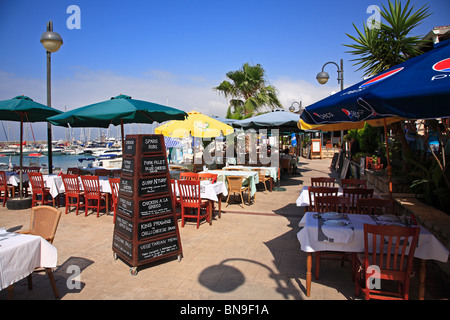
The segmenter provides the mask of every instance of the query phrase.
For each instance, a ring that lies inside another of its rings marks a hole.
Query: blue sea
[[[52,161],[54,170],[60,168],[65,171],[70,167],[86,167],[88,163],[85,161],[81,162],[77,159],[88,158],[93,158],[89,155],[66,155],[56,154],[52,156]],[[45,154],[44,156],[38,158],[25,156],[23,158],[23,166],[30,166],[30,161],[33,166],[35,165],[32,163],[38,161],[39,165],[48,168],[48,158]],[[10,158],[12,164],[18,166],[20,163],[20,157],[15,155],[13,156],[8,156],[0,157],[0,162],[2,163],[9,164]]]

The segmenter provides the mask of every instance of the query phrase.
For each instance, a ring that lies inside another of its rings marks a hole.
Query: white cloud
[[[136,99],[150,101],[187,111],[195,110],[208,115],[225,116],[229,101],[211,89],[222,81],[223,74],[216,81],[197,76],[189,76],[172,74],[165,71],[154,70],[143,73],[140,77],[123,75],[110,71],[97,71],[89,70],[83,67],[77,67],[73,76],[61,79],[52,78],[52,106],[62,111],[69,110],[90,104],[100,102],[120,94],[126,94]],[[287,78],[279,78],[270,82],[278,89],[280,100],[286,109],[295,101],[301,101],[304,107],[328,96],[333,91],[338,91],[337,86],[326,85],[322,86],[302,80],[294,80]],[[26,78],[17,76],[13,74],[0,71],[0,100],[6,100],[20,94],[24,94],[41,103],[46,104],[46,79]],[[35,140],[46,140],[45,124],[37,123],[33,125]],[[54,127],[54,138],[64,138],[65,132],[63,128]],[[0,140],[6,140],[2,129],[0,135]],[[14,135],[18,138],[18,132]],[[135,127],[134,132],[138,132]]]

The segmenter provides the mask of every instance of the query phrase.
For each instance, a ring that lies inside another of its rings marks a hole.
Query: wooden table
[[[323,238],[319,232],[318,219],[314,217],[316,212],[306,212],[299,224],[302,229],[298,232],[297,237],[300,243],[302,251],[307,252],[306,291],[306,295],[310,297],[312,275],[311,271],[312,267],[312,253],[319,251],[356,252],[364,252],[364,237],[363,224],[380,224],[369,215],[355,214],[346,214],[353,228],[353,232],[351,237],[340,237],[345,240],[333,241]],[[422,260],[419,278],[420,282],[419,287],[419,299],[423,299],[425,290],[424,284],[426,271],[426,260],[436,260],[446,263],[448,259],[449,251],[437,240],[435,236],[425,229],[420,226],[421,230],[419,240],[414,256]],[[349,226],[336,226],[335,231],[339,229],[348,234],[349,230]],[[382,224],[389,224],[391,223],[383,221]]]

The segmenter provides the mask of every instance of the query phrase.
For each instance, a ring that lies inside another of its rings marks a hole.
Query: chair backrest
[[[309,201],[310,205],[309,209],[310,211],[314,209],[314,201],[315,197],[320,196],[337,196],[338,194],[338,190],[340,190],[336,187],[330,187],[310,186],[312,187],[308,187]]]
[[[108,179],[109,181],[112,193],[112,197],[114,201],[116,201],[118,197],[119,188],[120,182],[120,178],[110,178]]]
[[[40,169],[40,167],[30,166],[28,167],[27,168],[27,172],[40,172],[41,167]]]
[[[79,169],[81,168],[72,167],[67,169],[67,174],[78,175],[79,175],[81,170]]]
[[[314,187],[335,187],[336,180],[334,179],[336,178],[326,177],[311,177],[311,185]]]
[[[350,213],[356,213],[357,211],[357,201],[358,199],[367,198],[372,198],[373,196],[374,189],[353,188],[343,188],[343,196],[345,197],[349,197],[350,199]]]
[[[254,171],[258,172],[259,182],[265,182],[266,174],[266,170],[264,169],[252,169],[252,171]]]
[[[39,190],[43,190],[44,188],[44,184],[43,177],[42,173],[34,172],[28,172],[28,174],[29,180],[31,184],[32,190],[36,191]]]
[[[110,174],[110,177],[115,178],[120,178],[121,172],[123,170],[119,169],[121,170],[112,170]]]
[[[209,173],[198,173],[198,180],[202,181],[203,180],[208,180],[212,182],[213,183],[217,182],[217,174]]]
[[[53,243],[53,242],[59,222],[61,216],[61,212],[55,208],[45,205],[42,205],[31,208],[30,234],[40,236],[48,241],[48,242]]]
[[[101,194],[99,181],[99,177],[97,176],[81,176],[82,183],[83,185],[83,189],[85,196],[98,196]]]
[[[179,191],[181,204],[200,204],[201,202],[200,187],[200,181],[196,180],[178,180],[177,183]]]
[[[228,192],[241,192],[243,179],[245,179],[241,176],[227,176]]]
[[[341,179],[341,183],[343,188],[348,188],[352,187],[357,188],[367,188],[367,181],[365,180],[359,179],[355,179],[349,178],[351,179]]]
[[[360,214],[381,215],[382,214],[394,214],[394,202],[393,200],[377,198],[363,198],[357,200],[357,213]]]
[[[94,175],[97,176],[109,176],[110,174],[110,170],[106,169],[95,169],[94,171]]]
[[[180,175],[180,180],[198,180],[198,173],[188,172],[181,172]]]
[[[3,190],[7,190],[7,181],[5,171],[0,171],[0,188],[5,189]]]
[[[318,196],[314,198],[314,211],[319,213],[332,212],[347,213],[349,209],[350,200],[346,197],[340,196]]]
[[[63,174],[61,175],[64,185],[66,194],[67,193],[79,193],[80,191],[80,187],[79,182],[78,175],[72,174]]]
[[[377,225],[364,224],[364,242],[365,246],[363,267],[365,271],[370,265],[375,265],[379,267],[383,277],[398,279],[406,279],[410,274],[412,270],[412,263],[420,232],[420,228],[416,227],[412,227]],[[403,272],[405,275],[398,275]]]

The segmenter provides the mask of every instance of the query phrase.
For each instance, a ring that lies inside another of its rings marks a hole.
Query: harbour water
[[[82,154],[78,155],[67,155],[55,154],[52,156],[53,170],[59,171],[58,168],[61,168],[64,172],[70,167],[84,167],[88,165],[86,161],[81,162],[77,159],[88,158],[92,158],[92,155],[86,155]],[[44,155],[38,158],[34,157],[31,158],[27,156],[24,156],[23,161],[23,166],[30,166],[30,161],[31,159],[31,165],[34,165],[32,163],[38,161],[38,165],[47,168],[48,166],[48,156]],[[10,159],[12,164],[18,166],[20,163],[20,157],[17,155],[12,156],[6,155],[8,156],[0,157],[0,163],[4,164],[9,165]]]

